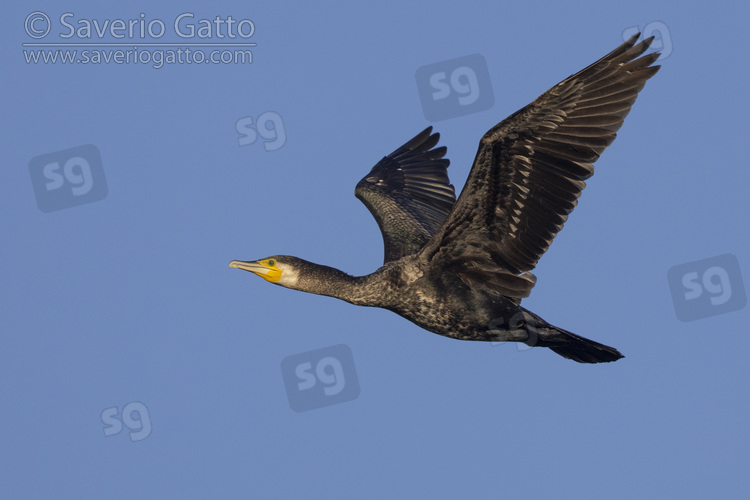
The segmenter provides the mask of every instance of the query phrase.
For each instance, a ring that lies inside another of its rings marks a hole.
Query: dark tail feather
[[[616,349],[593,341],[559,328],[549,324],[543,333],[534,345],[544,347],[548,347],[556,353],[566,358],[571,359],[580,363],[592,363],[611,362],[625,357]]]

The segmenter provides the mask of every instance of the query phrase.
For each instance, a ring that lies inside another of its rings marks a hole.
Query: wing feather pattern
[[[462,280],[471,286],[488,287],[517,300],[527,296],[535,283],[535,277],[530,273],[565,223],[594,169],[593,164],[612,142],[646,81],[658,71],[659,66],[652,66],[660,54],[643,55],[654,37],[636,44],[639,33],[598,61],[554,86],[529,105],[515,113],[488,131],[481,139],[476,157],[464,189],[446,221],[421,251],[420,257],[434,270],[454,269]]]
[[[439,140],[439,133],[431,134],[433,127],[429,127],[392,153],[380,160],[366,176],[356,185],[355,196],[360,199],[372,214],[380,227],[384,242],[385,263],[418,252],[444,222],[456,200],[455,191],[448,178],[447,171],[449,160],[444,157],[447,151],[446,147],[435,147]]]

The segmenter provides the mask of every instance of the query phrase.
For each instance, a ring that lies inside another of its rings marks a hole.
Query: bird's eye
[[[275,266],[276,263],[274,259],[270,259],[268,262],[269,265],[271,266]]]

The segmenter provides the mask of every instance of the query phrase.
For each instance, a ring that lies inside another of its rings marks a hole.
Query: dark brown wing
[[[593,163],[613,140],[646,81],[657,72],[660,66],[651,66],[660,54],[654,53],[639,58],[646,50],[654,37],[634,45],[640,35],[635,35],[608,55],[550,89],[533,102],[495,126],[482,137],[477,154],[466,184],[448,219],[419,255],[435,270],[451,269],[471,286],[485,286],[519,299],[528,295],[535,282],[533,275],[524,272],[533,269],[573,210],[588,178],[593,174]]]
[[[456,200],[455,191],[447,175],[448,159],[443,158],[446,152],[446,147],[434,148],[439,140],[439,133],[431,134],[433,127],[429,127],[376,164],[370,172],[358,183],[354,195],[361,200],[373,215],[380,227],[384,242],[385,262],[397,260],[404,256],[417,253],[445,221]]]

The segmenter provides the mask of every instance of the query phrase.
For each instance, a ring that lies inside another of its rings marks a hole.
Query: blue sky
[[[747,7],[717,2],[699,8],[676,2],[577,3],[573,6],[526,2],[499,4],[433,2],[429,7],[386,2],[357,6],[224,2],[133,2],[112,7],[93,2],[41,2],[6,7],[2,23],[4,145],[1,176],[0,335],[0,497],[5,498],[602,498],[747,498],[750,401],[747,389],[750,310],[741,299],[750,273],[750,240],[747,219]],[[588,366],[568,361],[545,349],[463,342],[436,336],[391,313],[272,286],[245,272],[227,269],[228,261],[288,253],[355,274],[371,273],[382,263],[382,240],[370,213],[353,196],[354,186],[375,162],[432,123],[448,148],[451,178],[458,191],[464,184],[481,134],[551,86],[615,48],[636,27],[657,33],[665,52],[661,71],[647,84],[613,145],[603,154],[574,214],[537,267],[538,283],[524,305],[555,325],[618,348],[627,357],[613,364]],[[124,43],[120,50],[147,51],[146,43],[221,43],[228,16],[245,22],[234,40],[252,44],[252,64],[26,63],[34,49],[23,43]],[[493,100],[478,100],[481,108],[428,122],[415,77],[419,68],[476,54],[484,59]],[[186,12],[180,32],[212,24],[211,37],[187,39],[174,32],[174,20]],[[66,23],[110,29],[103,38],[68,31],[59,18],[69,12]],[[296,382],[336,394],[302,401],[293,391]],[[138,38],[140,26],[158,29],[161,21],[168,32],[156,39]],[[119,21],[134,21],[134,37],[117,38]]]

